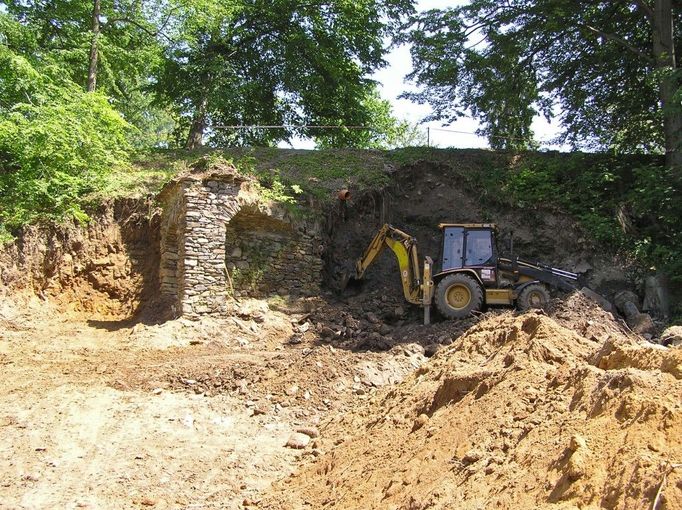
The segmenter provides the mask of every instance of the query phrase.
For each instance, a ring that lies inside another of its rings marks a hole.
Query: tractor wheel
[[[530,284],[521,291],[517,300],[517,307],[521,310],[527,310],[531,309],[544,308],[548,305],[550,298],[550,294],[544,285],[535,283],[537,284]]]
[[[472,311],[480,310],[483,303],[483,290],[477,281],[470,276],[460,273],[447,276],[438,283],[435,294],[435,299],[436,305],[439,311],[444,317],[452,319],[459,319],[468,317]]]

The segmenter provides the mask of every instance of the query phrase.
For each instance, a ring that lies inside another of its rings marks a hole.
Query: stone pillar
[[[184,192],[185,213],[186,217],[181,254],[184,264],[183,287],[180,294],[181,308],[183,315],[198,315],[210,313],[222,313],[226,312],[227,282],[225,272],[225,226],[240,209],[237,197],[240,189],[239,182],[229,175],[224,181],[220,175],[191,183]]]
[[[183,260],[180,254],[185,228],[185,208],[183,184],[177,183],[160,194],[160,200],[164,203],[164,207],[160,230],[160,266],[159,275],[160,291],[163,301],[169,303],[175,316],[180,311],[179,298],[183,284],[182,274],[184,269]]]

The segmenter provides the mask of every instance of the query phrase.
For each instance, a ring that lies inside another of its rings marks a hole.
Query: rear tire
[[[435,294],[435,303],[440,313],[445,317],[451,319],[460,319],[468,317],[473,311],[477,311],[481,309],[483,302],[483,290],[477,281],[470,276],[461,273],[457,273],[445,277],[438,283]]]
[[[531,309],[541,309],[546,308],[550,300],[550,294],[544,285],[540,284],[530,284],[521,291],[517,300],[517,308],[523,311]]]

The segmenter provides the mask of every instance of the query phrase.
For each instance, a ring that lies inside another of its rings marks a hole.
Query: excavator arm
[[[402,286],[405,298],[409,303],[423,305],[424,297],[422,281],[420,274],[419,261],[417,250],[417,242],[415,238],[388,224],[384,224],[374,237],[362,257],[357,260],[355,268],[356,272],[355,279],[362,279],[367,269],[387,246],[394,252],[399,266]]]

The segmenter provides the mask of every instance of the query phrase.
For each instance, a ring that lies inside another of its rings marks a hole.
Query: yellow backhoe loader
[[[442,235],[441,252],[436,265],[428,255],[421,266],[417,250],[417,242],[414,237],[388,224],[383,225],[374,237],[362,257],[357,260],[353,277],[357,280],[362,279],[367,269],[387,246],[393,251],[397,259],[405,300],[424,308],[424,324],[430,324],[430,308],[433,302],[444,317],[452,319],[464,318],[481,309],[483,305],[516,305],[519,309],[540,308],[546,305],[550,298],[548,287],[571,290],[576,287],[571,283],[577,281],[578,275],[573,273],[516,257],[502,257],[498,255],[497,230],[494,224],[464,224],[444,223],[439,225]]]

